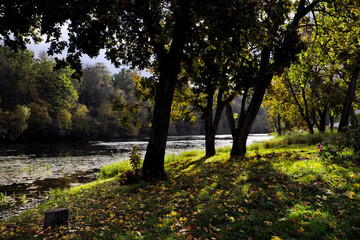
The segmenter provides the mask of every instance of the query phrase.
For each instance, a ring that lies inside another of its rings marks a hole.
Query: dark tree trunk
[[[232,107],[229,102],[229,104],[226,105],[226,112],[228,124],[233,138],[235,137],[236,127],[236,126],[233,113]]]
[[[155,102],[150,137],[145,156],[142,169],[142,174],[145,179],[165,179],[166,175],[164,169],[164,161],[169,123],[170,123],[171,107],[174,93],[180,68],[181,59],[182,59],[189,17],[189,6],[186,6],[187,2],[184,1],[178,13],[175,25],[173,42],[168,53],[163,46],[155,46],[159,67],[160,74],[156,89]],[[153,24],[150,20],[148,24]]]
[[[205,109],[203,117],[205,122],[205,144],[206,156],[214,156],[216,152],[215,147],[215,138],[217,131],[221,118],[222,113],[225,106],[225,104],[222,100],[223,95],[223,91],[219,90],[217,98],[217,105],[215,113],[215,116],[213,116],[213,99],[214,91],[210,92],[208,95],[207,101],[207,105]]]
[[[62,225],[66,225],[68,221],[69,212],[68,208],[57,208],[59,209],[54,209],[46,211],[45,213],[44,228],[53,227]]]
[[[357,82],[359,75],[360,70],[360,66],[358,67],[356,67],[354,71],[350,82],[349,85],[347,93],[343,107],[340,121],[339,126],[339,131],[344,131],[345,129],[349,124],[349,118],[352,107],[352,104],[354,100]]]
[[[168,133],[168,129],[170,121],[171,107],[175,88],[176,84],[178,71],[173,71],[170,67],[168,74],[162,74],[160,77],[156,92],[154,109],[151,132],[149,141],[143,164],[142,171],[143,174],[146,179],[162,179],[166,178],[164,167],[164,161],[167,138]]]
[[[279,136],[283,135],[282,134],[281,123],[281,118],[280,114],[277,114],[277,117],[275,117],[274,122],[275,128]]]
[[[331,132],[333,132],[334,128],[334,116],[330,115],[329,115],[330,129]]]
[[[210,90],[207,96],[207,103],[203,112],[204,125],[205,131],[205,148],[206,152],[205,155],[207,156],[211,156],[215,155],[215,134],[213,122],[213,97],[215,92],[214,90]]]
[[[326,128],[326,121],[327,111],[327,107],[326,107],[322,110],[324,111],[318,110],[318,111],[320,119],[319,124],[319,131],[321,132],[325,132]]]
[[[290,81],[289,80],[287,81],[291,92],[293,96],[297,107],[299,108],[300,114],[305,122],[307,123],[309,131],[310,134],[314,134],[314,131],[313,124],[309,115],[309,111],[307,105],[307,101],[305,95],[305,91],[306,90],[302,89],[302,95],[304,102],[304,110],[300,104],[296,94],[292,86]]]
[[[267,88],[271,82],[273,75],[267,73],[269,63],[270,55],[270,49],[265,48],[262,52],[261,57],[260,73],[259,77],[262,81],[262,84],[258,86],[255,90],[252,96],[251,101],[246,111],[245,112],[243,103],[242,110],[242,114],[240,114],[237,128],[236,129],[231,152],[231,156],[240,156],[246,154],[246,145],[247,139],[258,112],[260,108]]]

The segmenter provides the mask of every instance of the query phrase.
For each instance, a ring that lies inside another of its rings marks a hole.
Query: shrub
[[[333,160],[346,160],[344,159],[360,160],[360,125],[356,127],[349,128],[343,133],[345,134],[340,135],[334,139],[327,141],[325,141],[318,145],[319,155],[321,158],[325,158]]]

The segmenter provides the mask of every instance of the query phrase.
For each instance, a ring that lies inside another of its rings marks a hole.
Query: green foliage
[[[88,115],[89,111],[85,105],[79,104],[78,104],[75,109],[72,115],[72,133],[76,136],[78,136],[87,135],[89,130],[89,117]]]
[[[133,170],[140,169],[141,165],[141,156],[139,154],[139,148],[136,146],[134,146],[131,151],[129,159],[131,166]]]
[[[31,109],[26,106],[22,105],[18,105],[15,110],[14,112],[6,111],[4,115],[4,117],[7,123],[8,135],[8,136],[10,140],[14,140],[23,134],[23,133],[28,127],[28,123],[31,113]]]
[[[57,116],[56,118],[59,122],[61,126],[66,132],[70,133],[70,131],[72,128],[72,119],[71,121],[72,116],[70,112],[66,109],[60,109],[57,114]]]
[[[35,102],[28,104],[29,109],[30,107],[31,112],[29,120],[29,128],[36,129],[43,127],[47,124],[51,122],[51,118],[49,114],[49,109],[51,105],[43,100],[39,100],[38,102]]]
[[[71,77],[74,71],[67,66],[64,68],[57,70],[55,68],[55,63],[46,57],[48,56],[43,56],[41,60],[38,60],[35,66],[35,70],[37,71],[37,81],[39,85],[38,90],[41,99],[49,103],[52,107],[50,112],[52,116],[56,116],[56,113],[61,109],[65,109],[69,110],[73,108],[78,97],[78,93],[75,88],[73,81]]]
[[[343,134],[339,134],[336,138],[331,140],[325,141],[318,145],[319,154],[321,158],[326,159],[330,159],[336,162],[339,161],[339,162],[349,160],[354,162],[359,163],[360,159],[360,126],[355,127],[349,127]]]

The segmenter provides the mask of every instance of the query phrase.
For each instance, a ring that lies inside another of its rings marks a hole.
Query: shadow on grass
[[[109,181],[65,195],[53,200],[53,206],[68,207],[70,213],[68,227],[41,231],[39,225],[41,225],[39,212],[30,212],[27,217],[22,216],[17,222],[8,223],[0,225],[0,238],[9,239],[42,239],[53,236],[77,239],[213,239],[271,239],[275,236],[282,239],[357,239],[360,234],[359,177],[359,168],[339,168],[323,162],[316,165],[316,157],[306,152],[277,152],[266,154],[258,154],[241,158],[228,158],[227,154],[223,153],[210,158],[200,157],[196,155],[182,157],[168,163],[166,167],[170,178],[165,181],[161,181],[151,184],[144,182],[122,187],[117,181]]]
[[[264,158],[260,155],[251,158],[235,159],[229,159],[225,161],[207,161],[204,165],[204,159],[195,160],[193,164],[186,164],[182,170],[192,166],[191,174],[181,176],[181,182],[191,194],[188,203],[188,216],[190,216],[188,226],[193,226],[188,229],[192,236],[207,238],[242,239],[250,238],[255,239],[271,239],[274,235],[284,239],[332,239],[336,237],[340,239],[355,239],[359,236],[360,223],[359,204],[351,195],[347,196],[345,192],[329,185],[330,178],[323,178],[318,175],[310,176],[311,181],[303,181],[290,173],[286,173],[275,167],[274,163],[279,157],[283,157],[283,153],[268,155]],[[286,153],[287,161],[299,161],[299,153]],[[303,174],[312,174],[304,170]],[[335,175],[333,181],[337,181]]]

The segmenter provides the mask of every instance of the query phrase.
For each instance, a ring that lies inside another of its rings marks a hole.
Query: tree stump
[[[46,211],[45,214],[45,219],[44,228],[52,227],[57,226],[63,225],[67,224],[69,212],[67,208],[57,208],[59,209],[54,209]]]

